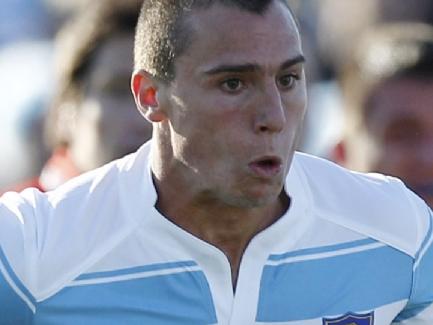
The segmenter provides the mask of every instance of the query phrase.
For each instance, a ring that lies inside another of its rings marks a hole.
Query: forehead
[[[181,63],[193,58],[197,65],[202,64],[212,65],[220,62],[229,63],[249,62],[265,66],[268,65],[279,64],[302,53],[299,33],[295,22],[288,8],[278,1],[273,1],[263,13],[257,14],[231,6],[227,6],[220,4],[214,4],[210,8],[194,10],[184,21],[191,33],[191,43],[183,55],[177,59]]]

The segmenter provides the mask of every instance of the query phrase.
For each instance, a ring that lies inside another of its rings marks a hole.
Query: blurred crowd
[[[46,190],[54,188],[69,178],[86,171],[134,150],[151,135],[151,126],[137,114],[129,89],[129,75],[132,70],[133,24],[126,25],[124,21],[134,22],[134,16],[127,12],[116,21],[114,13],[100,13],[93,1],[39,0],[5,0],[1,2],[0,19],[0,190],[21,188],[30,185]],[[433,44],[430,26],[433,22],[433,0],[289,0],[299,20],[307,62],[307,78],[309,85],[309,110],[305,121],[304,136],[299,146],[300,150],[328,158],[348,167],[362,171],[376,171],[400,177],[433,205],[433,113],[433,75],[428,75],[433,54],[428,47]],[[97,27],[86,24],[92,12],[100,17]],[[139,0],[131,0],[126,9],[133,13],[139,5]],[[412,52],[417,52],[420,67],[415,67]],[[417,79],[414,86],[409,82]]]
[[[32,0],[33,7],[19,6],[13,1],[7,9],[21,17],[21,11],[30,10],[21,26],[20,19],[12,20],[4,26],[9,30],[17,29],[15,38],[3,39],[0,51],[0,80],[2,95],[0,127],[0,147],[2,151],[0,158],[0,193],[9,190],[19,191],[30,186],[45,191],[53,189],[73,177],[134,151],[151,136],[151,125],[141,118],[135,107],[129,84],[132,70],[134,33],[141,0],[106,0],[94,2],[66,2]],[[34,25],[26,32],[24,27],[34,15]]]

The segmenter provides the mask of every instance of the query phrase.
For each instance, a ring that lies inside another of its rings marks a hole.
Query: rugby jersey
[[[71,325],[127,324],[236,325],[262,324],[319,325],[387,325],[391,323],[433,325],[433,261],[431,212],[423,202],[396,179],[379,175],[350,172],[325,160],[296,152],[284,189],[291,198],[291,207],[284,216],[252,239],[242,258],[236,291],[232,287],[230,265],[225,255],[218,249],[186,232],[161,215],[154,207],[157,197],[152,181],[149,160],[150,142],[136,153],[79,177],[52,192],[43,194],[35,190],[5,194],[0,200],[0,324]]]

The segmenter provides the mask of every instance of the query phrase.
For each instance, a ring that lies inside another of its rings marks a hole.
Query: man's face
[[[366,119],[366,133],[369,139],[369,144],[375,148],[367,155],[367,170],[379,172],[399,177],[411,188],[427,201],[428,205],[433,206],[433,81],[410,79],[398,79],[383,83],[373,94],[371,110]]]
[[[175,79],[159,96],[162,108],[167,111],[170,133],[170,145],[173,152],[173,165],[187,175],[192,189],[205,194],[205,198],[219,201],[232,206],[243,207],[255,207],[274,202],[280,193],[292,159],[306,106],[306,93],[300,39],[295,23],[288,10],[279,1],[275,1],[262,16],[217,4],[207,9],[194,11],[187,19],[187,23],[192,29],[192,41],[185,53],[175,60]]]
[[[87,80],[85,98],[79,105],[74,132],[70,147],[73,159],[79,169],[83,171],[90,170],[134,151],[142,144],[151,137],[151,124],[141,118],[135,108],[134,101],[129,88],[132,65],[132,58],[133,36],[126,34],[121,34],[110,39],[100,48],[91,64],[88,81]]]

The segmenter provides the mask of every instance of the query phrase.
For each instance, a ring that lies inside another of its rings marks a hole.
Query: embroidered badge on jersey
[[[348,313],[340,317],[336,318],[324,318],[323,321],[323,325],[373,325],[374,323],[374,314],[372,311],[371,313],[363,314]]]

